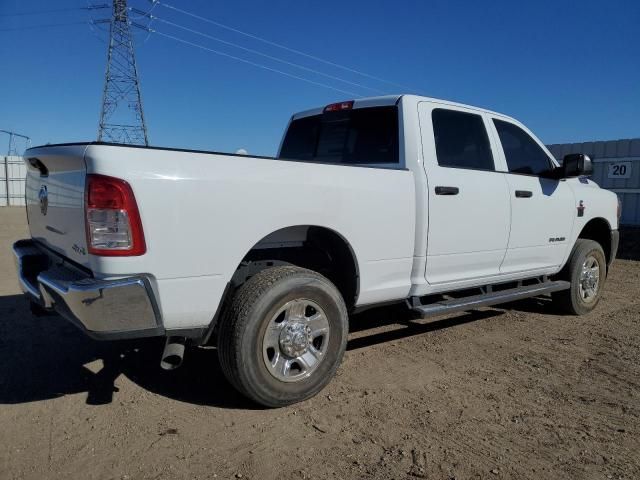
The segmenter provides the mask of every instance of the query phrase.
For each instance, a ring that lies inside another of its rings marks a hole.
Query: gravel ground
[[[99,343],[89,340],[59,317],[32,318],[17,286],[10,249],[11,242],[27,235],[22,209],[0,208],[0,479],[26,478],[175,479],[237,478],[250,479],[395,478],[640,479],[640,262],[616,260],[601,303],[595,312],[582,318],[559,315],[547,301],[536,299],[432,321],[414,320],[399,308],[376,309],[353,318],[348,351],[337,377],[319,396],[302,404],[277,410],[261,410],[234,393],[221,374],[214,349],[190,350],[181,369],[166,374],[158,368],[161,345],[156,342]]]

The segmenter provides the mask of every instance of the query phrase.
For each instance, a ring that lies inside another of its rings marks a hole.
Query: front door
[[[507,121],[496,118],[492,120],[501,145],[508,170],[506,175],[511,203],[511,229],[506,256],[500,268],[501,272],[506,273],[529,271],[559,266],[565,257],[576,212],[573,193],[565,180],[558,180],[543,177],[554,165],[547,153],[533,137],[519,126]]]
[[[503,173],[496,172],[494,157],[486,126],[487,118],[475,110],[459,107],[439,105],[425,102],[420,104],[420,116],[425,168],[428,186],[428,217],[426,279],[429,284],[452,283],[497,275],[505,254],[508,240],[510,216],[508,187]]]

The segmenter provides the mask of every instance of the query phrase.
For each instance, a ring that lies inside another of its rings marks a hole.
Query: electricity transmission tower
[[[18,155],[19,153],[15,143],[15,138],[18,137],[25,141],[25,148],[28,149],[30,145],[30,141],[31,141],[30,137],[10,131],[6,130],[0,130],[0,133],[9,135],[9,138],[7,156]]]
[[[148,136],[144,116],[132,36],[128,14],[127,0],[113,0],[113,9],[110,27],[107,64],[98,135],[98,141],[102,141],[118,143],[148,145]]]

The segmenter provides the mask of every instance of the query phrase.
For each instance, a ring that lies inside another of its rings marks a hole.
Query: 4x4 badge
[[[48,191],[46,185],[42,185],[40,189],[38,197],[39,197],[40,209],[41,212],[43,216],[47,214],[48,206]]]

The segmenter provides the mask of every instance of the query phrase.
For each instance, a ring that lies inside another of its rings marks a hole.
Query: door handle
[[[435,194],[438,195],[456,195],[460,192],[458,187],[448,186],[436,186],[435,189]]]
[[[522,190],[516,190],[515,192],[515,196],[518,198],[528,198],[532,197],[533,193],[532,191]]]

